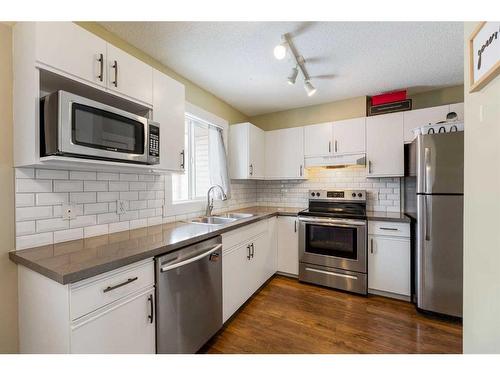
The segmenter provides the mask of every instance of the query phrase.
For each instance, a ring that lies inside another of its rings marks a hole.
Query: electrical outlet
[[[120,215],[125,213],[126,212],[125,201],[123,200],[117,200],[117,205],[116,213]]]
[[[61,208],[62,208],[62,219],[65,220],[71,220],[76,218],[77,214],[77,209],[75,204],[71,203],[67,204],[63,204]]]

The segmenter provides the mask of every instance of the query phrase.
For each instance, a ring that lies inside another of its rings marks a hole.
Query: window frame
[[[165,176],[165,205],[164,216],[182,215],[201,211],[206,208],[206,197],[202,197],[181,201],[174,202],[173,200],[172,173]],[[189,117],[195,120],[206,123],[210,125],[216,126],[222,129],[225,148],[227,154],[228,148],[228,137],[229,123],[224,119],[216,115],[186,101],[185,110],[185,117]],[[189,135],[190,142],[192,141],[190,133]],[[191,189],[190,183],[188,182],[189,189]]]

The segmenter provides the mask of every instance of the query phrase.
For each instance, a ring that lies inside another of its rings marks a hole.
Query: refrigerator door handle
[[[425,193],[430,193],[432,184],[431,177],[431,149],[426,147],[424,151],[424,169],[425,167],[424,176],[424,185]]]
[[[430,230],[429,221],[428,208],[428,204],[427,199],[428,201],[428,196],[426,195],[424,195],[424,213],[425,229],[424,236],[426,241],[430,241]]]

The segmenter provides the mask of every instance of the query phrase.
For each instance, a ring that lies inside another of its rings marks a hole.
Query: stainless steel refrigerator
[[[414,280],[414,295],[418,309],[458,317],[462,317],[463,243],[463,181],[464,159],[463,132],[454,132],[429,135],[419,135],[407,149],[407,172],[405,182],[405,211],[416,219],[415,233]]]

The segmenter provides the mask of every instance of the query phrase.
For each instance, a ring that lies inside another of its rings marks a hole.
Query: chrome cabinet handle
[[[103,78],[104,60],[102,52],[101,54],[100,52],[99,57],[97,61],[100,63],[100,72],[98,76],[98,79],[102,82],[103,82]]]
[[[154,308],[153,295],[149,295],[148,300],[148,301],[150,304],[150,314],[148,315],[148,319],[149,319],[151,324],[153,323],[154,319]]]
[[[118,85],[118,64],[117,60],[114,60],[114,63],[112,67],[115,69],[115,77],[113,82],[112,82],[115,87],[119,86]]]
[[[374,253],[373,246],[373,238],[371,238],[370,241],[370,246],[371,244],[370,249],[371,247],[370,251],[372,255]]]
[[[371,162],[372,161],[368,160],[368,174],[371,174]]]
[[[130,278],[123,282],[113,286],[109,286],[103,290],[103,293],[106,293],[116,289],[122,287],[135,281],[138,280],[138,277],[132,277],[134,278]]]
[[[251,258],[251,254],[250,245],[251,244],[247,245],[247,252],[248,250],[247,259],[250,260]]]
[[[337,145],[338,147],[338,143],[336,139],[335,141],[335,151],[336,153],[338,149]]]
[[[300,165],[300,169],[299,170],[300,176],[303,176],[303,167],[304,166]]]
[[[221,248],[222,248],[222,244],[220,244],[215,246],[209,250],[201,254],[183,261],[166,266],[161,268],[159,271],[164,272],[181,267],[183,266],[194,262],[205,257],[210,254],[215,252]]]
[[[181,169],[185,169],[185,152],[183,149],[180,154],[181,156],[181,160],[180,167]]]
[[[329,153],[331,153],[331,141],[329,141]]]
[[[294,231],[296,234],[297,230],[297,222],[295,219],[294,224]]]
[[[254,258],[255,249],[254,248],[254,243],[253,243],[249,246],[251,246],[251,257]]]

